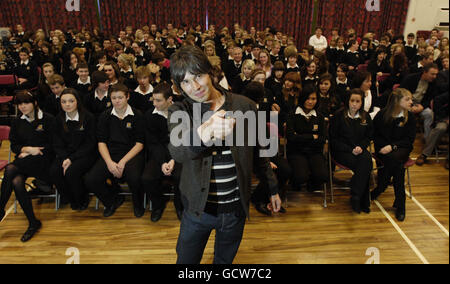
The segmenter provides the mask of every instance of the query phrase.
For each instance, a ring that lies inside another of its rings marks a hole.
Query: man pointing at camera
[[[249,216],[249,201],[251,193],[251,183],[252,173],[255,172],[260,180],[264,179],[269,185],[271,196],[271,210],[278,212],[281,205],[276,178],[271,168],[269,158],[259,157],[260,146],[251,146],[249,142],[242,145],[222,143],[226,138],[235,133],[235,119],[227,117],[226,113],[240,111],[244,113],[249,111],[256,112],[256,106],[254,102],[242,96],[233,94],[215,85],[211,65],[207,57],[199,48],[192,46],[184,46],[171,57],[171,74],[173,82],[185,97],[184,101],[175,104],[170,107],[168,120],[171,137],[169,148],[172,157],[182,165],[180,188],[184,209],[177,246],[178,264],[199,264],[212,229],[216,230],[214,264],[231,264],[238,250],[243,234],[246,216]],[[180,113],[189,116],[189,124],[177,119]],[[258,127],[247,123],[244,127],[244,136],[248,136],[248,129]],[[181,136],[188,137],[181,146],[174,138],[182,140]],[[249,141],[248,137],[236,137],[242,141]],[[203,123],[195,117],[203,117]],[[173,135],[177,131],[183,134]],[[196,115],[196,110],[202,113]]]

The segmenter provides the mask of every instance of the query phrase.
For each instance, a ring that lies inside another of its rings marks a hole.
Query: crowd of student
[[[151,199],[153,207],[151,220],[155,222],[161,219],[167,200],[164,194],[167,182],[175,185],[175,209],[180,219],[183,209],[177,185],[181,168],[168,152],[169,136],[167,125],[168,109],[172,103],[184,99],[182,92],[171,83],[170,57],[181,45],[195,45],[204,50],[214,68],[213,80],[223,88],[255,100],[260,111],[277,112],[279,117],[278,133],[287,139],[287,157],[275,156],[270,161],[278,179],[280,191],[284,193],[289,180],[294,190],[305,186],[308,191],[319,190],[329,179],[327,161],[323,154],[327,140],[333,159],[354,172],[351,182],[351,207],[356,212],[370,212],[370,200],[376,199],[386,188],[393,177],[396,216],[401,222],[405,217],[404,163],[408,160],[416,134],[416,118],[423,119],[426,146],[416,163],[423,165],[448,128],[449,40],[434,29],[429,39],[397,36],[390,30],[378,39],[374,33],[368,33],[360,39],[351,28],[342,36],[334,28],[326,39],[321,28],[317,28],[308,45],[298,50],[293,38],[269,28],[259,32],[252,27],[248,33],[236,23],[231,32],[227,27],[217,32],[213,25],[205,32],[201,27],[175,29],[171,24],[161,30],[155,24],[135,31],[130,26],[116,36],[105,36],[96,28],[92,33],[86,30],[51,31],[48,37],[44,31],[25,32],[19,24],[13,36],[4,40],[0,52],[0,73],[14,74],[19,78],[15,98],[20,114],[11,124],[10,142],[16,159],[6,167],[1,187],[0,220],[13,190],[30,223],[21,241],[30,240],[42,225],[34,215],[31,200],[25,189],[25,179],[31,176],[57,186],[64,204],[70,203],[73,210],[85,210],[89,203],[89,192],[94,193],[105,206],[104,217],[111,217],[124,200],[120,192],[119,182],[126,182],[131,190],[135,217],[142,217],[144,213],[144,193]],[[252,202],[260,213],[270,215],[268,186],[262,180],[253,193]],[[384,166],[378,170],[377,187],[370,194],[369,183],[372,166],[372,153],[376,154],[379,163]]]

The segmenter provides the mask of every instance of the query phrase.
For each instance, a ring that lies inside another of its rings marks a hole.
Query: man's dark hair
[[[120,83],[118,83],[116,84],[111,86],[110,89],[110,93],[112,94],[114,92],[121,92],[125,93],[126,96],[128,96],[129,91],[128,87]]]
[[[162,94],[166,100],[170,98],[169,97],[173,96],[173,92],[171,86],[167,82],[163,82],[159,84],[154,88],[153,94]]]
[[[438,69],[439,71],[439,68],[437,64],[433,63],[428,63],[430,64],[426,64],[423,68],[423,72],[425,73],[429,71],[431,69]]]
[[[206,55],[199,47],[195,46],[183,46],[176,52],[171,56],[171,63],[170,70],[173,81],[179,90],[182,90],[181,83],[189,71],[192,75],[209,74],[212,80],[211,72],[212,70],[212,66]]]

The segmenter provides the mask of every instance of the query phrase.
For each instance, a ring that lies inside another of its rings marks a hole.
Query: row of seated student
[[[52,93],[59,98],[55,121],[52,115],[40,110],[36,96],[26,92],[16,95],[16,103],[23,116],[13,121],[10,140],[13,152],[17,155],[16,160],[6,168],[2,189],[0,213],[4,214],[4,209],[13,189],[30,222],[30,226],[22,240],[29,240],[42,225],[34,216],[29,196],[25,192],[25,177],[35,177],[56,185],[65,201],[71,203],[73,209],[86,209],[89,201],[87,194],[91,190],[105,205],[104,217],[111,216],[124,200],[117,192],[117,182],[113,177],[126,181],[133,194],[133,203],[136,217],[142,216],[143,189],[147,191],[154,205],[151,220],[156,221],[160,219],[166,202],[161,195],[161,178],[164,174],[178,176],[180,168],[170,157],[164,145],[168,144],[167,122],[167,109],[176,96],[170,85],[164,82],[156,87],[152,94],[153,104],[156,108],[147,110],[145,123],[139,110],[130,106],[131,96],[127,87],[121,83],[111,84],[105,72],[97,71],[93,73],[94,92],[89,95],[99,102],[98,108],[90,108],[75,89],[64,89],[64,83],[57,81],[62,77],[54,74],[48,79]],[[334,80],[331,74],[323,74],[314,88],[307,84],[303,91],[299,73],[291,72],[284,77],[281,97],[274,96],[269,89],[264,87],[266,72],[256,68],[251,75],[252,81],[244,89],[242,94],[254,100],[261,111],[277,111],[280,115],[280,129],[286,129],[288,160],[273,156],[272,163],[284,193],[288,179],[296,188],[307,183],[307,189],[313,191],[328,180],[327,166],[322,151],[326,139],[330,139],[334,158],[355,171],[352,184],[352,208],[357,212],[370,212],[368,201],[368,177],[371,167],[367,159],[367,150],[370,140],[375,140],[375,148],[385,166],[378,176],[383,179],[373,194],[372,200],[384,190],[391,176],[395,177],[397,216],[400,221],[405,216],[404,200],[401,194],[402,176],[398,166],[409,157],[415,135],[414,114],[406,115],[406,110],[412,110],[413,91],[401,88],[391,94],[382,111],[370,114],[371,108],[365,107],[373,101],[366,98],[370,89],[370,74],[358,71],[355,76],[358,88],[338,94],[329,92]],[[267,207],[267,187],[262,180],[253,194],[252,201],[259,212],[269,215]],[[435,80],[438,66],[431,64],[424,67],[423,80]],[[380,119],[386,112],[395,114],[395,121]],[[373,133],[372,118],[379,123],[379,136]],[[146,167],[142,151],[147,144],[147,157],[160,156],[147,161]],[[392,151],[402,154],[397,157],[383,157]],[[177,215],[181,214],[179,196],[176,200]],[[98,93],[110,101],[106,104],[97,98]],[[100,155],[88,154],[95,152],[95,141],[97,141]],[[386,122],[394,124],[387,133],[386,127]],[[408,128],[401,123],[402,118],[408,123]],[[148,85],[148,73],[144,73],[145,81]],[[361,159],[351,159],[351,155],[360,156]],[[157,142],[162,149],[155,152]],[[448,83],[447,92],[440,96],[448,96]],[[440,109],[446,106],[434,105]],[[331,132],[328,136],[328,123]],[[94,110],[92,114],[85,109]]]

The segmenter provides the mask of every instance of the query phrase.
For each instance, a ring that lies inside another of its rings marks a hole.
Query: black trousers
[[[371,174],[373,167],[371,154],[365,150],[362,154],[356,156],[351,153],[339,152],[334,152],[333,157],[337,162],[349,168],[354,172],[353,176],[351,180],[351,193],[352,199],[359,200],[360,202],[361,208],[370,208],[370,194],[369,185]]]
[[[64,175],[62,166],[63,160],[59,159],[55,159],[50,169],[50,175],[53,182],[57,188],[61,195],[63,199],[68,200],[72,205],[76,206],[80,206],[88,197],[89,193],[85,185],[84,180],[84,176],[92,167],[96,161],[96,156],[92,155],[93,156],[87,156],[77,160],[73,161],[71,165],[67,170],[65,175]]]
[[[277,177],[280,196],[282,199],[285,194],[285,186],[287,182],[292,175],[292,170],[288,162],[284,157],[276,156],[270,159],[277,167],[274,171]],[[261,203],[266,204],[270,202],[270,191],[268,186],[267,181],[261,179],[259,183],[253,192],[251,198],[252,202],[257,203]]]
[[[118,180],[110,173],[104,160],[100,157],[95,164],[85,177],[88,190],[96,195],[106,207],[111,207],[118,196],[119,192],[116,188],[108,185],[106,180],[110,179],[114,185]],[[144,164],[144,155],[141,153],[136,156],[127,163],[123,172],[123,176],[119,181],[125,181],[128,185],[132,194],[132,197],[134,208],[143,208],[143,197],[144,195],[141,184],[141,177]],[[115,162],[120,161],[116,157],[112,157]]]
[[[395,196],[395,200],[394,205],[397,209],[401,210],[405,210],[406,196],[404,182],[405,184],[405,171],[404,164],[408,161],[410,153],[409,149],[402,148],[398,148],[397,150],[390,153],[386,155],[378,154],[378,158],[380,159],[384,166],[383,168],[378,170],[378,183],[377,188],[374,190],[379,194],[385,191],[389,184],[391,177],[393,178],[393,184]]]
[[[328,171],[326,161],[322,153],[304,153],[302,154],[295,154],[288,157],[289,163],[292,169],[293,173],[292,179],[293,179],[294,186],[299,186],[309,181],[315,185],[326,183],[328,180]]]
[[[142,175],[142,183],[144,190],[150,198],[152,205],[153,210],[161,209],[165,207],[168,198],[164,196],[165,190],[164,184],[167,183],[174,185],[174,203],[176,210],[183,210],[179,188],[180,177],[181,173],[181,164],[175,163],[174,169],[171,176],[165,176],[161,170],[162,164],[154,160],[149,160],[146,165]]]

